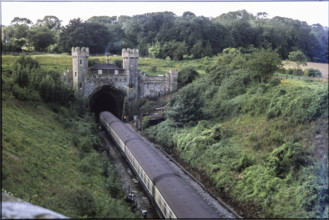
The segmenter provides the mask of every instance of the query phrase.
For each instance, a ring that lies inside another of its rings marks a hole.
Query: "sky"
[[[276,16],[285,17],[307,22],[310,25],[319,23],[323,26],[328,26],[328,17],[329,1],[316,1],[284,2],[280,1],[268,2],[185,2],[61,2],[35,2],[15,2],[11,0],[1,0],[1,23],[4,25],[10,25],[11,20],[15,17],[25,17],[36,23],[37,19],[41,19],[45,16],[50,15],[56,16],[62,21],[62,25],[67,25],[71,19],[78,18],[85,20],[93,16],[115,16],[126,15],[130,16],[152,12],[160,12],[169,11],[174,13],[179,17],[186,11],[190,11],[199,16],[212,17],[216,17],[222,14],[243,9],[255,15],[259,12],[268,12],[268,18],[272,18]]]

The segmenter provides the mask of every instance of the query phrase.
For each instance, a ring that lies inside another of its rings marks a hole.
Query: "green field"
[[[188,60],[178,61],[168,60],[149,58],[139,58],[138,66],[140,70],[144,72],[148,75],[156,76],[160,74],[166,74],[171,69],[177,69],[179,70],[184,67],[189,66],[194,68],[201,74],[205,72],[205,68],[209,63],[213,62],[214,58],[204,58],[197,60]],[[62,73],[68,69],[72,67],[72,57],[68,55],[54,55],[50,54],[48,55],[32,55],[31,57],[39,62],[42,68],[46,70],[54,70]],[[2,64],[3,68],[9,68],[10,64],[14,62],[17,56],[7,55],[2,55]],[[106,63],[106,56],[96,57],[94,56],[89,58],[90,61],[96,60],[101,63]],[[116,60],[122,60],[122,57],[109,57],[109,62],[112,63]]]

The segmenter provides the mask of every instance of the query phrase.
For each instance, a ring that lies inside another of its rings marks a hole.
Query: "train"
[[[216,210],[207,203],[182,177],[177,174],[174,169],[156,150],[137,133],[116,117],[110,112],[105,111],[100,113],[99,119],[102,126],[113,141],[116,146],[121,152],[132,169],[141,184],[145,190],[153,205],[162,218],[218,218],[220,217]]]

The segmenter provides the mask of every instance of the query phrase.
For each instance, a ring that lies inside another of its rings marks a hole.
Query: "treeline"
[[[309,25],[305,22],[281,17],[267,18],[267,13],[263,12],[255,15],[243,10],[223,14],[215,18],[210,18],[202,16],[197,16],[191,12],[185,12],[182,16],[178,16],[171,12],[165,12],[149,13],[130,17],[126,16],[94,16],[85,21],[79,19],[72,19],[67,26],[61,26],[61,22],[56,16],[47,16],[33,24],[28,18],[14,18],[10,26],[2,26],[2,42],[4,51],[19,51],[23,50],[34,51],[45,51],[58,53],[69,52],[72,46],[89,46],[92,53],[105,53],[120,54],[122,48],[138,48],[142,56],[152,56],[158,58],[169,58],[181,61],[184,57],[195,58],[217,55],[225,48],[244,48],[247,52],[256,48],[266,48],[277,49],[282,59],[287,59],[290,51],[301,50],[307,57],[309,61],[328,63],[328,27],[324,27],[319,24]]]

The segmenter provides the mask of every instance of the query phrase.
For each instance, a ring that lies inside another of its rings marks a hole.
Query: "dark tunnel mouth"
[[[110,86],[103,86],[101,87],[100,87],[92,93],[89,97],[89,105],[90,111],[94,113],[97,120],[99,116],[99,114],[103,111],[108,111],[112,113],[121,120],[124,99],[124,95],[121,91],[114,87]]]

